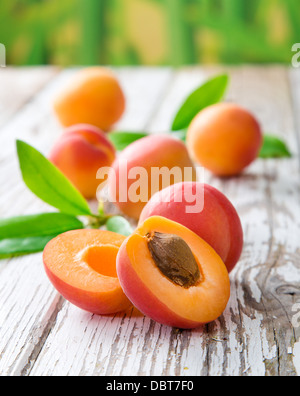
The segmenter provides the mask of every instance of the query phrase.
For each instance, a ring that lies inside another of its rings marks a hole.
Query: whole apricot
[[[228,272],[231,272],[238,262],[242,253],[243,245],[243,231],[239,215],[234,207],[225,195],[210,185],[199,183],[180,183],[163,190],[154,195],[142,211],[140,218],[140,225],[148,218],[155,216],[164,217],[181,224],[190,229],[209,244],[219,255],[227,268]]]
[[[111,199],[123,213],[137,220],[138,220],[142,210],[153,194],[164,188],[175,183],[185,181],[197,181],[197,173],[193,163],[190,158],[186,146],[182,141],[167,135],[151,135],[135,142],[126,148],[115,161],[112,167],[109,177],[109,187]]]
[[[94,125],[106,132],[120,119],[124,112],[125,108],[125,97],[122,89],[118,81],[113,72],[105,68],[99,67],[90,67],[82,70],[76,73],[68,84],[57,97],[54,102],[54,109],[59,119],[63,126],[68,127],[76,124],[80,124],[84,123]]]
[[[74,185],[86,199],[92,199],[96,197],[97,189],[100,184],[104,183],[105,180],[101,180],[97,179],[97,174],[99,169],[105,167],[110,167],[114,161],[116,155],[115,148],[102,131],[94,126],[86,125],[77,125],[67,129],[54,146],[50,153],[49,159]]]
[[[192,122],[188,130],[187,139],[187,144],[191,157],[198,163],[218,176],[225,177],[238,175],[257,158],[262,146],[263,136],[260,125],[253,115],[246,110],[234,104],[220,103],[209,107],[199,113]]]

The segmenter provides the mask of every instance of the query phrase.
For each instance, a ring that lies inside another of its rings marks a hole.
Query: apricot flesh
[[[161,217],[153,217],[146,220],[123,244],[118,254],[117,261],[117,271],[120,282],[125,293],[135,306],[143,313],[159,323],[183,329],[191,329],[213,321],[220,317],[225,310],[230,297],[230,285],[229,276],[225,266],[221,259],[213,249],[203,240],[187,228],[177,223]],[[194,286],[186,288],[174,283],[162,273],[155,263],[148,247],[147,235],[155,232],[176,235],[184,240],[191,249],[198,264],[202,279]]]
[[[116,258],[120,248],[126,237],[111,232],[99,230],[88,230],[82,230],[70,231],[61,235],[49,242],[44,251],[43,258],[45,270],[48,277],[55,288],[64,298],[76,306],[93,314],[102,315],[112,314],[126,310],[131,304],[123,292],[117,277],[116,268]]]
[[[107,131],[120,119],[124,112],[125,108],[125,97],[122,89],[115,75],[111,70],[101,67],[91,67],[80,70],[72,77],[67,85],[55,99],[54,104],[54,108],[59,120],[63,126],[68,127],[78,124],[84,123],[93,125],[105,131]]]
[[[251,113],[237,105],[226,103],[221,103],[207,108],[199,113],[192,122],[189,128],[187,136],[187,144],[191,157],[198,163],[218,176],[225,177],[238,175],[256,159],[262,146],[263,136],[259,123]]]
[[[177,182],[188,181],[197,181],[197,175],[195,167],[189,156],[187,149],[184,143],[173,137],[166,135],[153,135],[141,139],[128,146],[119,156],[113,164],[111,173],[109,177],[109,189],[111,199],[124,214],[138,220],[142,210],[153,194],[168,186]],[[161,171],[171,174],[171,177],[163,178],[161,175],[157,180],[156,175]],[[134,174],[135,170],[141,171],[141,174]],[[136,183],[140,188],[136,188],[136,196],[134,195]],[[175,170],[172,176],[172,169]]]
[[[51,150],[49,157],[50,161],[70,180],[86,199],[94,199],[97,194],[97,190],[99,185],[104,183],[107,178],[102,180],[97,179],[98,170],[104,167],[110,167],[114,161],[116,156],[116,152],[114,147],[101,130],[93,126],[84,124],[80,124],[69,128],[64,132]]]
[[[140,224],[152,216],[161,216],[181,224],[190,229],[209,244],[218,253],[225,264],[229,273],[233,270],[240,259],[243,248],[244,239],[243,230],[240,218],[235,208],[225,195],[210,185],[199,183],[179,183],[163,190],[154,195],[142,211],[140,218]],[[187,207],[194,207],[197,200],[200,202],[199,209],[196,213],[188,213]]]

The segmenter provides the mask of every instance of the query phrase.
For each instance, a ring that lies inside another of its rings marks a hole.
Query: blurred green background
[[[290,63],[292,43],[300,42],[300,0],[295,0],[0,0],[0,42],[6,45],[8,64],[21,65],[53,64],[62,66],[102,64],[119,65],[163,65],[204,64],[267,63],[271,62]]]

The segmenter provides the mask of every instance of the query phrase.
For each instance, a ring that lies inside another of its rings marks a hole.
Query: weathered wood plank
[[[264,130],[286,139],[294,154],[293,160],[259,160],[249,168],[243,176],[229,180],[221,180],[206,173],[206,181],[223,191],[232,201],[240,213],[245,231],[245,247],[241,261],[231,276],[232,296],[224,315],[215,323],[193,331],[180,331],[157,324],[134,310],[111,317],[97,317],[81,311],[58,296],[49,284],[42,269],[40,255],[0,262],[0,299],[6,303],[0,308],[0,374],[5,375],[151,375],[300,375],[300,329],[295,322],[294,304],[300,303],[299,239],[300,233],[300,210],[299,147],[295,124],[299,125],[299,74],[291,73],[281,67],[241,67],[229,69],[232,81],[227,100],[240,103],[254,112],[263,124]],[[188,93],[208,76],[220,72],[221,68],[193,68],[172,72],[168,69],[133,69],[120,69],[119,74],[128,98],[127,113],[117,129],[135,130],[148,129],[155,133],[168,131],[175,111]],[[5,216],[47,208],[22,187],[15,158],[13,139],[22,137],[46,153],[54,140],[62,132],[50,110],[51,97],[73,71],[63,72],[6,125],[0,138],[0,144],[7,144],[8,150],[0,159],[6,171],[0,175],[1,186],[6,187],[0,197],[1,211]]]
[[[299,260],[298,240],[300,225],[295,219],[299,219],[299,163],[295,159],[291,161],[257,161],[242,177],[225,182],[207,175],[207,181],[224,191],[237,207],[241,215],[245,230],[246,245],[241,262],[232,275],[232,296],[229,306],[220,320],[196,331],[180,331],[161,326],[142,316],[136,316],[129,312],[125,315],[111,318],[108,326],[108,318],[91,317],[66,304],[31,373],[41,375],[62,371],[68,361],[72,361],[72,367],[68,366],[68,375],[182,375],[264,375],[297,374],[293,356],[299,349],[293,347],[297,334],[291,326],[292,316],[292,306],[295,301],[299,284],[298,264]],[[229,70],[233,78],[228,100],[236,101],[252,110],[260,119],[266,130],[285,137],[298,156],[287,76],[283,68],[263,69],[241,68]],[[197,86],[213,70],[192,69],[175,73],[172,84],[148,127],[153,132],[167,131],[175,111],[179,104],[192,87]],[[85,333],[90,331],[87,318],[93,323],[93,337],[89,336],[89,347],[85,348],[87,341]],[[50,369],[53,355],[57,356],[54,366]],[[68,337],[69,343],[63,346]]]
[[[233,295],[237,303],[236,310],[232,310],[232,322],[238,324],[243,347],[241,355],[242,366],[248,375],[292,375],[297,374],[296,368],[293,364],[293,345],[299,337],[299,331],[292,326],[293,313],[292,308],[296,301],[300,284],[299,267],[300,206],[299,187],[299,173],[298,152],[287,73],[284,69],[275,67],[271,69],[245,69],[244,73],[240,71],[240,77],[232,91],[230,100],[238,101],[257,114],[265,130],[278,135],[287,141],[295,155],[294,160],[258,161],[236,185],[234,180],[230,183],[222,183],[218,186],[233,200],[242,216],[246,235],[246,244],[242,262],[233,275],[236,291],[233,287]],[[234,193],[237,187],[240,190],[238,194]]]
[[[0,291],[2,302],[0,309],[0,332],[1,336],[0,347],[0,375],[21,375],[39,347],[43,342],[53,318],[61,303],[61,298],[49,285],[44,275],[41,254],[16,259],[0,261]],[[15,139],[19,138],[30,142],[43,150],[47,147],[47,130],[50,131],[50,137],[54,138],[59,132],[59,128],[48,106],[49,102],[44,100],[51,90],[55,80],[22,107],[14,117],[9,118],[3,126],[0,138],[1,145],[7,149],[1,152],[0,158],[1,164],[1,217],[8,217],[21,214],[36,213],[51,210],[48,206],[41,202],[28,191],[21,179],[15,147]],[[31,73],[32,85],[36,84],[35,73]],[[22,93],[22,85],[19,89]]]
[[[157,110],[166,91],[170,84],[172,77],[172,72],[168,69],[124,69],[119,72],[119,77],[125,90],[128,103],[126,115],[118,125],[118,129],[125,130],[145,130],[151,122],[153,116]],[[131,354],[131,348],[140,347],[132,343],[127,344],[127,340],[130,339],[130,334],[135,331],[136,323],[134,319],[131,320],[132,312],[128,312],[128,316],[119,315],[107,322],[107,318],[101,318],[89,319],[97,322],[97,331],[90,343],[91,346],[87,355],[81,358],[82,362],[97,353],[97,358],[94,362],[93,374],[99,374],[99,369],[102,375],[106,374],[111,375],[116,371],[120,371],[120,365],[125,367],[125,371],[128,366],[124,363]],[[84,343],[83,339],[84,338],[85,326],[84,322],[80,332],[77,327],[76,334],[73,333],[74,327],[65,316],[59,317],[53,332],[55,339],[65,338],[67,331],[69,334],[69,339],[80,338],[80,343]],[[51,345],[47,343],[41,352],[37,361],[31,373],[33,375],[45,375],[45,363],[55,351],[58,345],[51,342]],[[78,375],[87,374],[84,367],[79,364],[75,366],[71,365],[68,370],[69,375]],[[140,320],[146,324],[138,331],[142,334],[141,339],[144,340],[144,335],[148,333],[148,329],[151,321],[140,316]],[[77,312],[76,316],[80,318],[81,315],[87,318],[87,314],[80,311],[66,303],[65,308],[68,311]],[[54,366],[48,366],[50,371],[60,372],[63,359],[56,362]],[[74,361],[74,357],[75,350],[65,349],[67,358]],[[103,333],[102,326],[108,326],[108,330]],[[100,369],[99,362],[104,362]],[[94,350],[94,345],[98,346]],[[102,337],[98,338],[101,333]],[[126,340],[125,344],[122,340]],[[133,359],[129,360],[133,363]],[[101,347],[99,350],[99,343]],[[85,355],[84,351],[81,352]]]
[[[209,357],[206,368],[191,374],[207,373],[212,375],[295,374],[292,359],[293,344],[298,335],[291,325],[293,314],[292,307],[297,299],[295,293],[290,295],[288,290],[299,290],[299,277],[298,273],[300,228],[299,223],[299,168],[297,159],[298,153],[287,74],[283,68],[239,68],[230,70],[232,81],[231,88],[227,100],[237,102],[253,111],[261,121],[265,131],[276,134],[286,140],[296,156],[293,160],[275,161],[257,161],[242,178],[224,182],[218,179],[208,177],[207,181],[223,191],[233,202],[241,214],[244,226],[246,243],[243,257],[232,278],[232,296],[230,305],[220,325],[214,324],[209,326],[210,342],[207,351]],[[159,124],[165,119],[171,120],[171,110],[164,109],[156,118]],[[183,78],[188,79],[192,73],[197,75],[197,71],[193,70]],[[289,283],[288,274],[291,270],[293,285]],[[275,295],[284,291],[284,295]],[[211,341],[217,339],[217,343]]]
[[[0,287],[3,304],[0,308],[0,343],[0,375],[18,375],[28,373],[38,354],[57,314],[62,301],[48,281],[43,270],[41,254],[13,260],[5,260],[0,262]],[[4,125],[0,139],[1,145],[6,147],[6,151],[1,153],[0,158],[2,167],[0,204],[2,217],[45,211],[50,211],[49,207],[42,203],[27,190],[22,182],[18,166],[15,147],[15,139],[22,139],[33,145],[47,155],[56,138],[62,133],[62,129],[53,114],[51,106],[53,97],[74,71],[68,70],[61,73],[53,80],[32,100],[20,109],[20,111]],[[129,104],[127,111],[127,117],[136,120],[135,128],[140,129],[151,116],[152,108],[158,101],[165,84],[168,84],[170,71],[166,69],[143,72],[123,69],[120,73],[120,79],[124,87]],[[159,85],[150,87],[145,80],[145,75],[152,76]],[[144,102],[148,105],[144,114],[145,119],[141,122],[139,105]],[[120,128],[131,128],[124,117]]]
[[[19,110],[45,85],[57,74],[59,70],[53,67],[38,67],[34,68],[0,68],[0,84],[1,88],[0,93],[0,127],[3,125]]]
[[[117,337],[112,340],[101,339],[98,334],[91,345],[88,354],[94,350],[95,345],[111,345],[111,351],[107,355],[107,348],[104,349],[105,355],[101,355],[102,347],[97,355],[97,360],[94,361],[94,369],[93,374],[102,375],[119,375],[120,371],[124,375],[131,375],[133,371],[138,374],[147,374],[149,373],[159,375],[165,371],[166,375],[169,371],[174,369],[174,374],[179,374],[180,370],[173,361],[178,361],[179,357],[176,346],[177,340],[177,331],[156,324],[146,318],[142,317],[135,318],[129,313],[123,320],[123,327],[118,331],[113,329],[119,329],[119,317],[115,318],[111,325],[111,332]],[[149,100],[145,101],[145,90],[149,90],[151,86],[156,90],[161,84],[147,73],[140,76],[141,81],[147,81],[146,87],[141,93],[144,98],[136,97],[136,102],[132,101],[132,107],[141,106],[139,113],[144,115],[145,119],[143,129],[148,125],[149,130],[154,121],[146,114],[149,110]],[[64,317],[63,321],[58,321],[56,326],[53,330],[55,339],[63,339],[68,332],[70,339],[76,337],[84,337],[84,333],[77,331],[73,333],[74,326],[69,323]],[[44,372],[46,364],[44,363],[58,346],[53,346],[53,341],[49,341],[42,351],[36,364],[33,369],[32,374],[34,375],[47,374]],[[136,112],[132,111],[129,122],[129,126],[134,129],[140,129],[136,124]],[[68,374],[83,375],[82,367],[71,367]],[[62,360],[55,363],[54,371],[60,372],[64,361]],[[179,87],[177,94],[181,94],[180,102],[184,99],[185,94],[182,95],[182,88],[186,82]],[[66,351],[69,355],[68,359],[74,361],[75,358],[69,348]],[[101,329],[102,323],[104,319],[97,319],[99,321],[98,328],[98,332],[102,334]],[[206,77],[203,73],[202,78],[197,75],[198,84]],[[156,113],[160,108],[161,104],[161,100],[155,106]],[[67,303],[68,309],[77,311],[74,307],[70,307]],[[183,337],[187,339],[186,344],[189,337],[186,332]],[[84,313],[78,312],[78,315],[87,315]],[[150,116],[155,116],[151,110]],[[103,361],[102,365],[96,364]],[[133,82],[130,82],[131,90]],[[191,83],[190,88],[193,87]]]
[[[299,69],[291,69],[289,75],[289,79],[291,88],[293,107],[292,105],[294,115],[295,125],[297,135],[297,139],[298,153],[300,153],[300,111],[299,113],[300,105],[300,73]],[[299,290],[297,289],[293,291],[297,297],[297,302],[293,307],[294,317],[292,323],[293,326],[296,327],[295,334],[295,343],[293,347],[293,363],[295,368],[298,375],[300,375],[300,330],[299,332],[300,324],[299,316],[300,306],[300,299]],[[293,272],[291,275],[292,283],[293,281]],[[299,234],[298,232],[298,246],[299,246]],[[300,154],[298,158],[300,165]],[[298,251],[299,253],[300,247],[298,247]]]

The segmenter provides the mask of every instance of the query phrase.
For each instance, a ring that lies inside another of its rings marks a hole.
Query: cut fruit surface
[[[228,272],[225,265],[215,251],[203,240],[191,231],[183,226],[167,219],[159,217],[152,217],[145,221],[133,235],[122,245],[117,258],[117,270],[120,282],[125,293],[135,306],[142,312],[160,323],[182,328],[194,328],[206,323],[214,321],[222,314],[226,307],[230,296],[230,284]],[[149,249],[147,236],[154,232],[164,234],[175,235],[187,243],[199,267],[200,278],[195,284],[189,287],[184,287],[176,284],[163,273],[157,265]]]
[[[49,242],[44,251],[43,259],[46,272],[50,280],[59,293],[72,303],[82,309],[95,314],[111,314],[125,310],[131,305],[129,301],[123,292],[117,277],[116,268],[116,258],[120,247],[124,241],[125,237],[111,232],[98,230],[78,230],[68,232],[60,235],[56,238]]]

